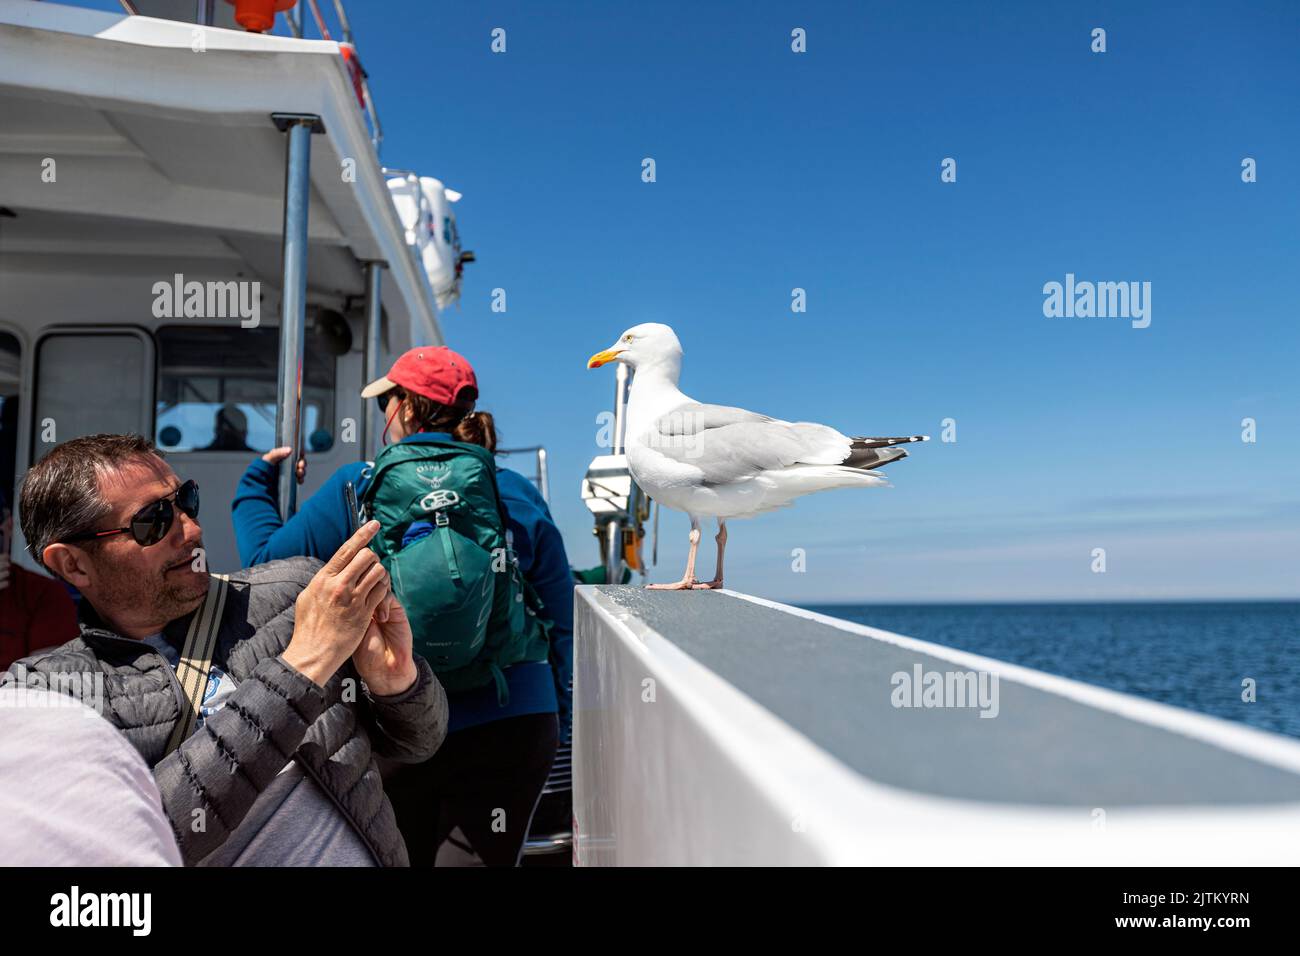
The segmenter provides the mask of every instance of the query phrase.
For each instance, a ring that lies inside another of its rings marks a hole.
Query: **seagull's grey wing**
[[[692,402],[688,402],[673,409],[656,420],[655,426],[661,434],[685,435],[744,422],[774,422],[771,417],[736,407]]]
[[[691,402],[681,405],[656,419],[641,439],[643,444],[669,459],[699,469],[701,483],[718,484],[750,477],[763,471],[783,468],[797,463],[820,464],[839,464],[848,456],[850,441],[829,426],[807,423],[790,423],[740,408]]]

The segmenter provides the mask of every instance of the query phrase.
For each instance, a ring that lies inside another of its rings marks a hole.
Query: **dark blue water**
[[[1179,603],[976,605],[805,605],[810,610],[1254,726],[1300,738],[1300,603],[1237,603]],[[1256,702],[1242,701],[1244,679],[1254,678]]]

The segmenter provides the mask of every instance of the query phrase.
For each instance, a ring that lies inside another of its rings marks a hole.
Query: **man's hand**
[[[288,446],[282,446],[271,450],[261,456],[262,460],[273,465],[278,465],[292,454],[292,448]],[[296,471],[297,480],[300,485],[304,482],[306,471],[306,461],[305,457],[298,460]]]
[[[419,676],[412,655],[412,634],[408,619],[400,602],[389,592],[376,614],[352,658],[359,674],[373,693],[380,696],[391,696],[406,691]]]
[[[298,596],[295,607],[295,627],[290,643],[282,655],[282,660],[322,687],[355,651],[367,632],[377,609],[389,593],[389,581],[387,573],[367,545],[380,528],[379,522],[371,521],[358,530],[333,556]]]

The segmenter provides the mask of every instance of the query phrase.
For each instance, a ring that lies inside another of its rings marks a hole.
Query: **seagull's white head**
[[[599,367],[610,362],[620,362],[634,369],[667,361],[675,366],[679,366],[682,353],[680,342],[670,326],[660,323],[642,323],[626,330],[614,345],[592,356],[588,362],[587,369]]]

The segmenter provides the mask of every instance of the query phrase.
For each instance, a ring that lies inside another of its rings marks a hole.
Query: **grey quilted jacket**
[[[21,682],[61,689],[90,687],[83,675],[102,676],[103,714],[136,748],[152,768],[185,863],[192,866],[222,844],[236,828],[258,796],[292,757],[323,790],[355,828],[380,866],[408,866],[407,850],[383,787],[375,755],[406,763],[422,762],[434,754],[447,734],[448,706],[444,690],[425,661],[417,656],[418,678],[410,690],[391,697],[371,696],[349,660],[323,689],[279,659],[292,637],[295,599],[322,564],[313,558],[294,558],[270,562],[232,574],[214,661],[235,679],[237,687],[229,702],[166,758],[166,744],[182,712],[182,691],[170,664],[146,642],[122,637],[108,630],[83,600],[81,636],[62,646],[18,662],[10,671]],[[165,627],[164,637],[179,649],[183,644],[192,614]]]

